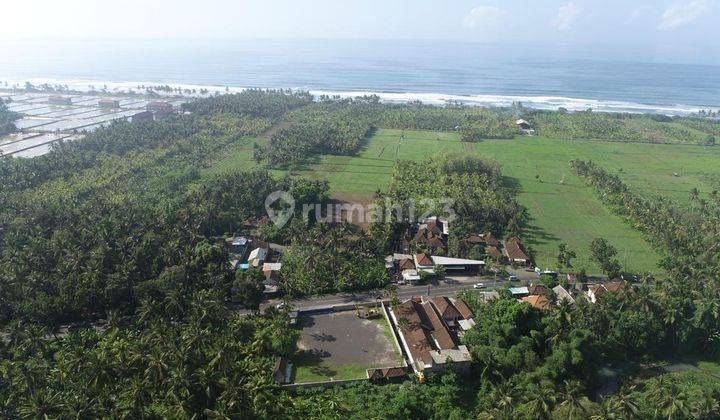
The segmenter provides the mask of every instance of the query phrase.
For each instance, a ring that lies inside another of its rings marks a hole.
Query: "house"
[[[71,97],[58,96],[56,95],[57,96],[52,96],[48,97],[48,104],[55,105],[72,105],[72,101]]]
[[[535,135],[535,131],[532,127],[530,123],[523,119],[519,119],[515,122],[517,126],[523,134],[528,135],[530,136]]]
[[[429,218],[423,223],[419,225],[416,232],[413,237],[413,238],[417,243],[425,245],[430,248],[437,249],[446,247],[443,237],[446,228],[444,223],[436,218]]]
[[[504,249],[503,251],[505,256],[509,262],[522,265],[528,265],[530,262],[530,258],[527,253],[519,238],[517,237],[511,237],[506,240],[504,245]]]
[[[413,255],[414,264],[418,272],[423,271],[429,274],[435,274],[434,269],[435,264],[432,259],[428,255],[423,253]]]
[[[495,246],[488,246],[484,249],[488,257],[490,257],[494,259],[498,259],[502,258],[503,255],[499,249]]]
[[[429,300],[424,300],[420,297],[414,297],[405,301],[390,311],[391,317],[398,330],[401,343],[404,348],[413,369],[417,374],[426,371],[441,371],[445,369],[448,361],[461,370],[469,369],[471,357],[467,347],[458,343],[457,338],[440,315],[436,306]]]
[[[532,296],[535,295],[541,295],[546,296],[548,293],[548,289],[545,285],[541,284],[533,285],[532,283],[528,288],[528,294]]]
[[[529,295],[529,291],[528,287],[510,287],[509,290],[510,293],[513,298],[519,298],[524,297]]]
[[[466,243],[474,245],[492,246],[496,247],[499,246],[499,242],[494,236],[491,232],[488,232],[484,234],[472,234],[466,238]]]
[[[557,303],[559,304],[563,301],[565,301],[569,303],[570,304],[574,304],[575,300],[572,296],[563,286],[559,285],[558,285],[551,289],[555,294],[557,299]]]
[[[248,238],[241,236],[236,237],[231,237],[226,239],[226,247],[229,253],[240,254],[244,253],[246,249],[249,242]]]
[[[281,268],[282,264],[280,263],[264,263],[262,267],[264,278],[263,284],[265,288],[264,293],[267,295],[271,295],[275,294],[279,292],[279,272]]]
[[[461,299],[457,299],[449,298],[456,310],[457,310],[461,317],[457,322],[460,329],[459,335],[460,334],[471,329],[475,324],[472,313],[466,303]]]
[[[146,110],[154,113],[156,117],[161,117],[159,118],[165,117],[169,115],[173,112],[173,105],[167,102],[163,101],[150,101],[146,106]]]
[[[403,258],[403,259],[395,261],[396,266],[399,273],[402,279],[406,282],[413,284],[420,280],[420,277],[416,269],[415,263],[412,258]]]
[[[456,307],[450,300],[448,297],[443,296],[439,296],[432,299],[433,304],[437,310],[440,316],[450,327],[454,327],[457,321],[464,319]]]
[[[248,263],[253,266],[258,267],[262,266],[268,254],[268,248],[264,247],[260,247],[253,249],[250,253],[248,257]]]
[[[542,295],[534,295],[532,296],[527,296],[520,299],[522,301],[528,303],[532,306],[537,309],[544,310],[548,309],[550,306],[550,300],[546,296]]]
[[[413,269],[406,269],[408,270],[403,270],[401,273],[402,280],[409,283],[414,284],[421,280],[421,278],[417,270]]]
[[[115,99],[101,99],[98,101],[98,105],[100,108],[107,109],[116,109],[120,108],[120,101]]]
[[[407,270],[414,270],[415,268],[415,263],[413,259],[411,258],[404,258],[404,259],[396,261],[397,269],[402,272],[402,271]]]
[[[588,300],[592,303],[596,303],[597,299],[601,296],[608,292],[616,292],[620,290],[621,284],[620,282],[609,282],[611,283],[593,285],[589,287],[586,293]]]

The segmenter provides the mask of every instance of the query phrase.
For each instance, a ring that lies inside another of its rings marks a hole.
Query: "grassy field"
[[[293,383],[322,382],[332,380],[338,381],[339,380],[358,379],[367,377],[366,370],[369,366],[352,364],[336,365],[325,361],[321,362],[308,362],[301,358],[299,358],[294,362],[297,363],[294,372]]]
[[[333,196],[360,202],[370,201],[374,192],[388,187],[395,160],[421,160],[434,155],[453,152],[478,154],[494,158],[501,164],[509,185],[517,189],[519,201],[529,208],[532,220],[524,236],[535,253],[538,264],[542,267],[554,265],[558,243],[564,242],[579,254],[575,265],[596,272],[597,266],[588,259],[588,245],[594,237],[604,237],[619,249],[619,258],[625,267],[632,270],[656,272],[657,254],[641,235],[602,204],[594,192],[572,173],[568,162],[573,159],[592,160],[617,173],[635,190],[643,194],[660,194],[690,204],[690,191],[696,187],[704,195],[713,190],[713,180],[720,179],[720,148],[714,147],[547,139],[539,137],[510,140],[489,140],[477,143],[462,143],[456,133],[442,133],[423,131],[379,130],[357,156],[321,156],[293,174],[328,180]],[[230,153],[209,169],[210,173],[254,167],[251,143]]]

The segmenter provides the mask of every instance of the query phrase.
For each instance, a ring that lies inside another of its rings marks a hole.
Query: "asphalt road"
[[[485,288],[479,290],[488,290],[505,285],[508,278],[481,276],[447,276],[442,280],[437,280],[425,285],[397,285],[398,299],[405,300],[418,295],[434,296],[453,295],[461,291],[473,289],[473,285],[477,283],[483,283]],[[350,305],[376,302],[381,295],[383,300],[389,297],[381,290],[368,291],[351,293],[341,293],[297,299],[290,302],[294,310],[307,310],[331,307],[337,305]],[[508,269],[508,272],[519,279],[512,283],[517,286],[525,286],[538,281],[538,276],[532,269],[521,268],[517,269]],[[282,300],[271,300],[261,305],[259,310],[263,311],[266,307],[279,304]],[[607,276],[593,276],[593,281],[605,281]]]
[[[477,276],[452,276],[423,285],[397,285],[397,292],[399,300],[405,300],[413,296],[426,295],[432,296],[453,295],[463,290],[473,289],[473,285],[477,283],[483,283],[488,291],[506,283],[505,279],[494,280]],[[342,293],[297,299],[290,302],[293,308],[297,310],[306,310],[329,307],[337,305],[348,305],[376,302],[381,295],[383,300],[389,298],[383,290],[368,291],[351,293]],[[280,300],[274,300],[262,305],[260,309],[264,310],[268,305],[277,305]],[[533,273],[535,281],[538,276]]]

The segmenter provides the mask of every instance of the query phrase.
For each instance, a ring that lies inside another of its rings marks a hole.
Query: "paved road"
[[[507,282],[507,278],[480,276],[448,276],[443,280],[436,280],[427,285],[398,285],[398,299],[405,300],[413,296],[424,295],[436,296],[447,295],[453,295],[461,291],[473,289],[473,285],[477,283],[484,283],[486,291],[502,286]],[[351,305],[375,302],[380,294],[387,298],[380,289],[372,291],[349,293],[342,293],[311,297],[293,300],[291,302],[292,307],[297,310],[308,310],[318,308],[325,308],[337,305]],[[522,268],[507,270],[519,280],[513,283],[518,286],[526,286],[538,280],[538,275],[531,269]],[[266,307],[279,304],[282,300],[272,300],[261,305],[260,310],[263,311]],[[604,281],[607,276],[594,276],[590,282]]]
[[[480,282],[484,284],[486,289],[490,289],[503,285],[506,280],[482,278],[478,276],[452,276],[442,280],[434,281],[425,285],[399,285],[397,291],[399,300],[405,300],[413,296],[424,295],[436,296],[447,295],[453,295],[463,290],[473,289],[473,285]],[[348,293],[342,293],[320,296],[298,299],[291,301],[293,308],[299,310],[305,310],[328,307],[338,305],[350,305],[375,302],[380,295],[387,299],[382,290]],[[270,305],[279,304],[279,299],[261,305],[261,311]],[[534,280],[538,279],[535,274]]]

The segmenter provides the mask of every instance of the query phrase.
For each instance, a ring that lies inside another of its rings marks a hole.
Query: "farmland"
[[[383,129],[378,131],[355,156],[322,155],[294,170],[293,174],[327,180],[334,196],[360,202],[371,202],[374,191],[387,189],[395,161],[399,159],[418,161],[437,154],[456,152],[479,154],[494,158],[501,164],[509,186],[517,189],[518,200],[530,210],[531,221],[525,232],[526,240],[534,252],[538,265],[553,265],[559,243],[564,242],[577,252],[576,267],[597,270],[596,266],[589,260],[588,245],[594,237],[606,237],[619,251],[619,258],[626,268],[641,271],[656,271],[658,256],[642,236],[602,204],[593,191],[571,172],[568,162],[573,159],[592,160],[619,174],[631,187],[644,194],[659,194],[690,204],[690,191],[695,187],[704,195],[713,190],[713,182],[720,174],[720,168],[715,163],[720,156],[718,148],[698,146],[551,139],[540,137],[519,137],[513,140],[488,140],[477,143],[462,143],[456,133]],[[230,152],[208,170],[213,173],[254,166],[251,144],[245,143]]]

